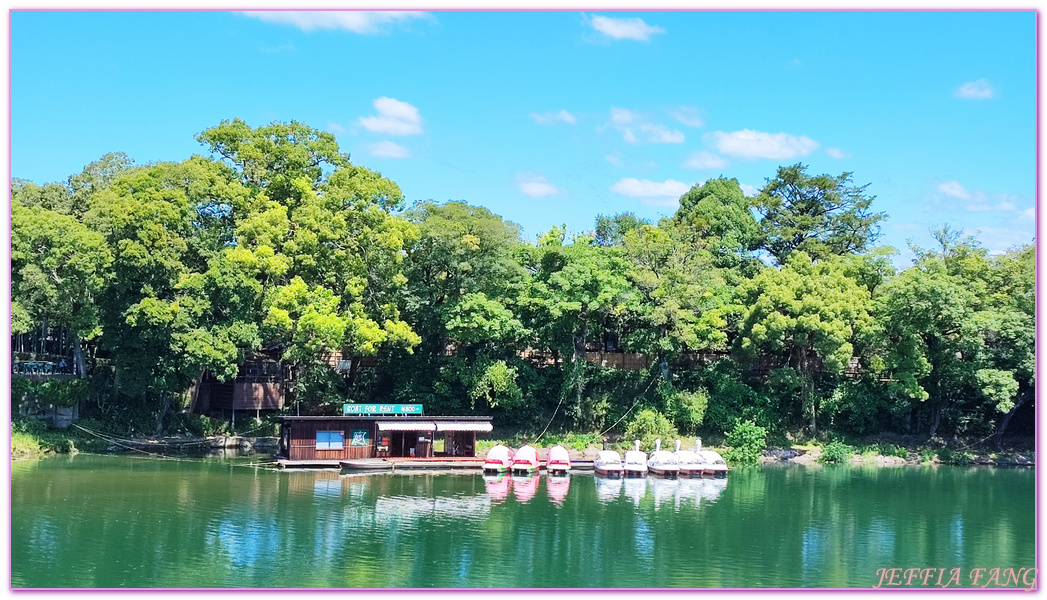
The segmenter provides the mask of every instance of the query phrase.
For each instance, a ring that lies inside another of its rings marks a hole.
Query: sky
[[[253,126],[295,120],[332,133],[354,162],[398,182],[408,202],[464,200],[519,224],[528,240],[558,224],[575,233],[592,230],[596,216],[630,212],[653,221],[674,214],[680,194],[712,177],[736,178],[747,194],[756,194],[781,166],[803,163],[810,175],[847,173],[875,199],[871,209],[887,214],[878,244],[898,248],[897,266],[910,264],[909,241],[932,248],[931,231],[946,224],[976,236],[992,253],[1034,241],[1036,181],[1036,15],[1034,11],[505,11],[286,12],[270,11],[12,11],[10,15],[10,175],[40,183],[64,180],[107,152],[126,152],[137,164],[182,160],[206,150],[193,135],[236,116]]]

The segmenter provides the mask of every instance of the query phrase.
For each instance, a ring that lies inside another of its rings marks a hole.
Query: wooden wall
[[[286,421],[285,426],[290,428],[288,455],[288,460],[343,460],[365,458],[370,458],[374,456],[376,425],[375,421],[316,421]],[[344,438],[344,445],[342,450],[316,450],[316,435],[317,431],[342,431]],[[352,431],[356,429],[367,429],[369,433],[369,445],[360,447],[350,446]]]
[[[232,408],[239,410],[257,409],[264,410],[278,410],[283,408],[283,400],[279,383],[254,383],[234,382],[233,387],[233,397]]]

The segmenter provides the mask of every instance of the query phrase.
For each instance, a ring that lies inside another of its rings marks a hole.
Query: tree
[[[136,397],[158,396],[163,401],[157,426],[161,428],[171,394],[182,394],[205,368],[223,379],[234,376],[239,355],[236,343],[246,338],[242,327],[231,326],[239,318],[251,318],[253,314],[230,315],[229,307],[212,305],[207,289],[213,290],[218,268],[209,277],[205,274],[211,259],[194,251],[204,245],[191,243],[199,231],[195,221],[200,206],[216,202],[237,204],[245,194],[238,183],[231,187],[223,177],[228,168],[197,156],[182,163],[161,163],[128,171],[91,196],[84,223],[103,236],[113,255],[113,277],[98,297],[105,335],[99,342],[112,353],[122,391]],[[246,299],[248,305],[258,300]]]
[[[884,213],[872,213],[869,209],[875,197],[865,195],[868,185],[856,186],[851,184],[851,173],[846,172],[838,176],[822,175],[814,176],[806,175],[806,165],[798,164],[788,167],[778,167],[777,176],[766,185],[755,199],[755,206],[761,217],[760,224],[763,235],[762,247],[781,265],[785,263],[792,252],[802,251],[814,260],[851,253],[861,253],[879,238],[879,222],[886,217]]]
[[[712,254],[682,237],[672,223],[665,223],[669,230],[646,225],[626,233],[623,244],[623,253],[631,261],[627,276],[637,292],[637,301],[628,306],[637,321],[626,336],[627,342],[638,350],[658,357],[664,376],[668,380],[668,359],[678,355],[685,350],[722,349],[726,344],[724,309],[729,303],[730,291],[723,279],[722,270],[714,267]]]
[[[780,269],[766,269],[738,290],[739,303],[744,309],[733,351],[744,361],[751,363],[761,356],[771,357],[775,368],[770,375],[781,383],[794,386],[800,393],[803,412],[809,419],[811,433],[816,434],[819,399],[815,389],[814,375],[822,370],[830,374],[840,374],[849,364],[856,348],[865,345],[876,327],[866,308],[869,302],[869,292],[846,276],[840,259],[815,262],[803,252],[794,252]]]
[[[893,388],[905,402],[898,410],[908,413],[910,401],[915,409],[926,403],[927,423],[927,435],[934,436],[945,421],[957,432],[961,427],[979,432],[994,429],[998,444],[1014,412],[1034,395],[1034,319],[1032,310],[1034,261],[1031,245],[994,258],[973,238],[946,226],[933,233],[939,247],[933,250],[914,248],[918,258],[913,266],[885,285],[877,299],[876,314],[884,326],[884,357]]]
[[[681,241],[691,246],[705,250],[712,256],[714,264],[718,267],[752,272],[753,252],[760,244],[761,230],[752,213],[753,202],[744,195],[737,180],[720,177],[694,186],[680,198],[680,206],[672,218],[673,227]]]
[[[582,397],[586,383],[586,345],[595,327],[601,326],[609,316],[621,314],[630,302],[633,291],[627,278],[628,264],[619,248],[595,246],[591,237],[578,234],[568,246],[563,244],[565,232],[562,228],[554,228],[542,236],[525,264],[533,274],[530,285],[526,287],[520,301],[529,323],[543,345],[553,351],[554,355],[564,357],[562,397],[574,396],[570,412],[576,420],[581,418]]]
[[[637,217],[633,212],[626,212],[611,216],[597,215],[593,236],[595,244],[601,246],[618,246],[622,244],[625,236],[628,232],[636,230],[644,225],[651,225],[650,221]]]
[[[84,377],[86,372],[80,341],[97,337],[101,332],[101,320],[97,302],[113,258],[104,238],[72,217],[39,206],[25,207],[17,197],[12,200],[11,261],[12,285],[12,332],[17,333],[27,331],[30,324],[44,322],[67,327],[74,337],[72,348],[80,376]]]

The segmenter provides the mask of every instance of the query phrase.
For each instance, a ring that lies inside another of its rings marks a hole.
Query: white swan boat
[[[726,475],[729,469],[725,461],[719,453],[711,450],[704,450],[699,453],[702,456],[706,463],[704,470],[704,474],[711,475]]]
[[[679,475],[686,477],[696,476],[700,477],[704,472],[706,466],[705,459],[699,454],[701,447],[701,442],[699,438],[696,444],[696,451],[680,450],[681,444],[681,440],[676,440],[676,454],[679,467]]]
[[[619,477],[623,475],[624,469],[621,456],[617,451],[611,450],[601,450],[598,454],[593,464],[595,474],[599,476],[610,477]]]
[[[652,474],[670,477],[676,477],[680,471],[680,467],[676,455],[671,452],[661,450],[661,439],[656,439],[655,444],[655,450],[650,456],[647,461],[648,469]]]
[[[636,476],[641,477],[646,476],[648,471],[647,460],[647,454],[640,450],[640,440],[635,440],[635,450],[626,451],[624,459],[624,472],[625,476],[630,477]]]

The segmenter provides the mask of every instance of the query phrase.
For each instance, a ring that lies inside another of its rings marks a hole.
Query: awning
[[[492,431],[492,426],[490,422],[436,422],[437,431],[465,431],[488,432]]]
[[[380,431],[436,431],[436,426],[433,422],[410,421],[379,421],[376,428]]]

